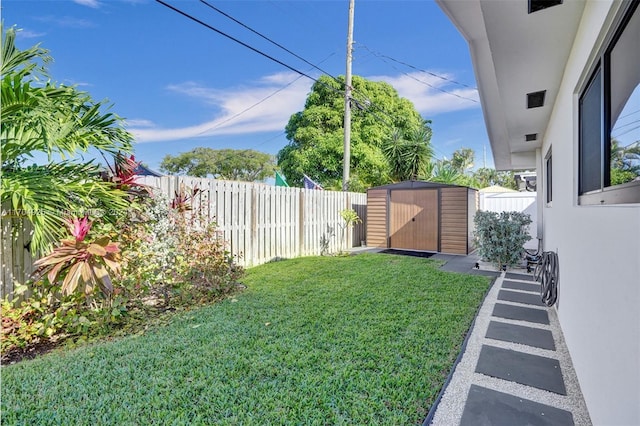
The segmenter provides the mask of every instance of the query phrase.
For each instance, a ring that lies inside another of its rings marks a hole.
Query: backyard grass
[[[440,272],[437,263],[428,259],[380,254],[363,254],[349,257],[312,257],[276,262],[249,269],[243,282],[249,287],[244,292],[215,305],[176,315],[169,325],[142,334],[70,350],[60,350],[34,360],[2,367],[2,424],[92,424],[341,425],[400,425],[421,423],[435,399],[461,347],[465,335],[489,285],[488,278]]]

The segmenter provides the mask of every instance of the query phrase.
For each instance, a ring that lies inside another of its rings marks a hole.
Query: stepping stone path
[[[437,407],[425,421],[424,425],[461,425],[466,426],[499,425],[512,426],[591,425],[590,420],[557,319],[555,308],[548,308],[541,301],[539,284],[529,275],[510,273],[499,276],[487,296],[477,316],[462,356],[443,393]]]

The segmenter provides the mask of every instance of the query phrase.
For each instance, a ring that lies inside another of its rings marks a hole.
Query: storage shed
[[[474,227],[474,217],[478,207],[478,191],[468,187],[421,181],[405,181],[399,183],[370,188],[367,192],[367,246],[373,247],[429,251],[465,255],[474,250],[472,234]]]

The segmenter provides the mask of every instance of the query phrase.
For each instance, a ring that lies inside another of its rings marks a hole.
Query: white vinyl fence
[[[201,191],[194,197],[193,210],[205,216],[211,221],[216,223],[232,253],[239,257],[238,263],[244,266],[254,266],[278,259],[337,252],[359,245],[365,239],[366,193],[340,192],[269,186],[264,184],[178,176],[142,177],[139,182],[151,187],[171,200],[180,190],[181,184],[189,190],[197,188]],[[345,228],[345,223],[339,213],[347,208],[355,210],[363,222],[349,230]]]
[[[537,237],[537,194],[534,192],[480,192],[480,210],[498,212],[516,211],[530,215],[532,222],[529,226],[529,233],[532,239],[525,244],[525,248],[532,249],[536,249],[538,244]]]

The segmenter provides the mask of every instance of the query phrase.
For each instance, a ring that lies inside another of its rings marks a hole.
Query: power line
[[[318,81],[318,80],[303,72],[271,56],[226,33],[214,27],[191,15],[169,4],[162,0],[155,0],[159,3],[166,7],[203,26],[235,42],[273,61],[296,73],[306,77],[314,81]]]
[[[250,106],[230,117],[221,122],[217,123],[213,126],[208,128],[197,134],[200,135],[204,133],[219,127],[224,124],[232,120],[249,111],[290,86],[304,76],[300,75],[284,86],[276,90],[270,94],[254,104]],[[326,58],[321,61],[321,63],[329,59],[329,58],[335,54],[333,53]]]
[[[197,136],[201,135],[207,132],[217,128],[226,123],[234,119],[247,112],[269,99],[285,89],[290,86],[304,76],[300,75],[290,82],[284,86],[278,89],[264,98],[252,105],[239,112],[228,118],[204,130],[196,135]]]
[[[257,35],[273,44],[283,50],[323,73],[331,76],[331,74],[321,68],[295,53],[268,37],[257,31],[233,17],[216,7],[212,5],[205,0],[199,0],[204,4],[219,13]]]
[[[468,85],[448,78],[430,71],[424,70],[416,67],[410,64],[393,58],[387,55],[374,51],[370,49],[365,45],[360,44],[357,47],[363,46],[361,47],[377,57],[385,58],[397,63],[401,64],[413,69],[427,74],[451,83],[455,84],[472,89],[477,91],[478,89],[474,87]]]
[[[449,82],[461,85],[473,90],[478,90],[463,83],[458,82],[428,71],[419,69],[411,65],[394,59],[388,56],[372,51],[362,44],[362,47],[389,65],[397,71],[418,82],[438,91],[458,98],[476,103],[478,103],[477,99],[473,99],[441,88],[431,84],[423,80],[421,80],[389,63],[386,59],[408,66],[419,71],[436,77]]]
[[[220,30],[190,14],[162,0],[155,1],[179,14],[221,35],[282,66],[294,72],[326,87],[333,91],[342,95],[343,92],[293,67],[234,37]],[[391,124],[384,121],[376,114],[368,108],[361,108],[366,112],[371,114],[382,123],[393,128],[393,117],[383,109],[368,99],[363,103],[367,106],[374,106],[391,120]],[[338,83],[342,84],[338,78],[328,73],[326,74]],[[245,110],[228,119],[225,122],[230,120],[245,112]],[[262,102],[275,94],[275,93],[260,101],[258,104]],[[361,102],[352,97],[352,99],[358,103]],[[256,104],[246,109],[248,110],[256,106]],[[354,89],[355,92],[362,93],[358,90]],[[315,65],[310,63],[315,68],[319,69]],[[224,123],[217,124],[214,128]],[[203,133],[211,129],[206,129]],[[203,3],[209,4],[203,1]],[[459,97],[458,95],[452,94]]]

